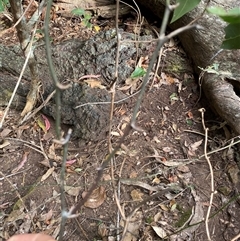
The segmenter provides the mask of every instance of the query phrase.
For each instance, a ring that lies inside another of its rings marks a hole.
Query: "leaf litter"
[[[121,203],[125,208],[126,212],[132,211],[133,206],[129,205],[131,191],[135,190],[135,197],[140,197],[134,201],[139,202],[143,198],[153,192],[172,183],[180,187],[183,182],[185,187],[192,184],[193,178],[192,173],[194,168],[185,165],[193,162],[184,159],[178,139],[182,129],[191,128],[201,130],[201,125],[193,118],[195,101],[199,97],[191,90],[197,85],[185,83],[179,84],[182,78],[177,78],[161,70],[154,84],[152,92],[148,92],[144,100],[139,118],[139,125],[146,129],[145,135],[136,132],[130,137],[116,157],[115,170],[116,178],[119,174],[129,178],[126,182],[122,181]],[[147,214],[156,223],[150,223],[151,227],[159,238],[171,234],[172,230],[176,231],[175,224],[180,215],[180,207],[186,206],[192,211],[188,220],[182,226],[195,223],[203,218],[203,212],[201,192],[198,191],[198,185],[209,191],[206,186],[202,187],[203,176],[199,177],[199,173],[208,172],[203,168],[204,164],[194,166],[197,170],[195,174],[196,182],[196,190],[190,187],[189,192],[180,189],[175,192],[170,192],[143,206],[144,213],[138,212],[129,219],[129,223],[124,240],[128,241],[138,240],[140,236],[144,240],[155,237],[144,221]],[[25,194],[20,185],[24,176],[33,182],[26,184],[34,186],[37,177],[44,177],[43,184],[45,189],[40,193],[47,198],[54,198],[53,204],[43,201],[41,209],[37,209],[37,191],[36,194],[35,203],[27,202],[29,211],[38,210],[33,213],[32,219],[37,216],[45,217],[43,223],[37,224],[41,231],[47,230],[56,238],[59,231],[59,218],[55,218],[54,214],[59,213],[60,202],[57,198],[60,193],[56,190],[46,191],[51,179],[59,183],[59,168],[62,156],[58,149],[56,144],[48,144],[51,138],[42,140],[49,159],[46,166],[38,165],[42,160],[42,156],[37,158],[33,155],[33,151],[29,152],[27,164],[31,166],[31,171],[25,169],[26,162],[21,168],[26,171],[19,176],[12,176],[8,177],[19,185],[22,198]],[[74,159],[69,159],[69,164],[81,169],[79,173],[68,173],[66,181],[67,199],[79,199],[79,194],[85,189],[85,185],[89,185],[95,177],[94,172],[106,155],[107,151],[103,151],[106,146],[99,143],[92,149],[91,143],[75,151],[83,155],[82,164],[78,167]],[[93,234],[98,228],[91,219],[95,219],[105,224],[101,235],[105,237],[110,234],[106,219],[113,220],[116,218],[106,211],[114,212],[115,202],[111,202],[113,195],[109,184],[112,180],[108,178],[104,186],[100,186],[87,204],[88,208],[82,210],[83,214],[82,224],[89,234],[90,239],[94,239]],[[40,141],[35,137],[40,133],[38,129],[30,123],[15,130],[10,124],[3,135],[4,137],[14,134],[19,138],[28,138],[37,143]],[[25,229],[32,233],[33,230],[24,207],[20,206],[18,210],[13,210],[9,215],[8,223],[24,220],[22,227],[26,221]],[[195,157],[198,152],[202,152],[202,141],[195,137],[185,141],[186,135],[182,135],[183,143],[187,150],[187,157]],[[9,158],[5,156],[3,170],[6,174],[15,168],[17,158],[7,151]],[[10,196],[9,185],[4,182],[3,187],[7,194],[1,198],[2,205],[6,203],[12,205],[15,195]],[[125,88],[131,92],[135,92],[141,85],[140,77],[136,82],[132,81],[119,88]],[[71,234],[68,240],[79,240],[80,236],[75,234],[75,228],[71,229],[71,224],[66,228]],[[93,88],[102,88],[101,83],[93,78],[88,84]],[[124,105],[126,119],[130,120],[131,104]],[[118,138],[119,129],[113,127],[114,138]],[[185,112],[191,121],[191,125],[186,125]],[[147,124],[152,117],[158,121],[151,125]],[[126,226],[126,220],[121,220],[122,232]],[[0,146],[0,150],[10,146],[12,142],[7,140],[7,146]],[[192,230],[188,229],[186,233],[191,234],[197,230],[198,226]],[[51,125],[43,121],[44,128],[48,129]],[[175,241],[180,237],[176,235],[170,238]],[[84,152],[88,152],[88,157],[83,156]],[[57,168],[53,169],[51,161]],[[154,220],[156,213],[160,216]],[[55,187],[59,185],[55,183],[51,185]],[[122,131],[126,125],[122,124]],[[117,169],[123,165],[122,170]],[[165,203],[159,204],[163,199]],[[54,20],[58,20],[57,14]],[[72,31],[68,25],[68,31]],[[181,100],[184,99],[185,106]],[[15,148],[15,153],[19,150]],[[73,185],[77,180],[77,185]],[[62,40],[58,37],[58,41]]]

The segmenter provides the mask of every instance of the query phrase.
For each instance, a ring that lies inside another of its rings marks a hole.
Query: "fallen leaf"
[[[201,139],[201,140],[194,143],[189,146],[188,147],[188,155],[191,156],[195,156],[196,155],[195,152],[202,143],[203,141],[203,139]]]
[[[155,177],[152,182],[154,184],[159,184],[160,183],[160,179],[156,177]]]
[[[187,111],[189,112],[187,114],[190,119],[193,119],[193,115],[191,111]]]
[[[120,136],[120,134],[118,132],[114,131],[112,131],[111,134],[113,136]]]
[[[128,224],[126,228],[126,233],[122,240],[123,241],[135,241],[139,240],[139,233],[142,222],[143,217],[143,213],[140,211],[138,211],[134,213],[134,214],[129,220]],[[126,221],[121,220],[120,223],[120,224],[123,228],[126,224]]]
[[[47,133],[47,131],[44,121],[40,116],[37,120],[37,125],[42,129],[44,133]]]
[[[7,203],[0,204],[0,209],[5,209],[9,207],[9,202],[5,202]]]
[[[161,142],[156,135],[155,137],[154,135],[153,139],[156,143],[160,143]]]
[[[201,144],[202,144],[203,140],[202,138],[201,140],[194,143],[190,145],[190,147],[192,151],[196,151]]]
[[[94,190],[88,199],[84,204],[84,206],[90,208],[94,209],[97,208],[102,205],[106,198],[106,192],[104,187],[103,186],[99,186],[98,188]],[[82,194],[82,198],[84,198],[87,194],[87,192],[83,192]]]
[[[101,28],[97,25],[94,25],[93,27],[96,32],[99,32]]]
[[[5,139],[1,145],[0,144],[0,149],[1,149],[11,144],[10,143],[10,142],[6,140]]]
[[[179,178],[175,175],[172,175],[168,177],[169,182],[172,183],[177,183],[178,179]]]
[[[67,160],[66,163],[67,168],[68,167],[74,164],[77,160],[78,159],[70,159],[72,160]]]
[[[154,215],[154,222],[158,222],[162,217],[163,216],[162,212],[158,212],[158,213]]]
[[[6,129],[3,129],[0,136],[3,138],[4,138],[9,135],[12,131],[13,130],[9,129],[5,128]]]
[[[134,202],[135,201],[142,201],[143,200],[142,197],[144,194],[138,190],[134,189],[136,190],[132,190],[130,196],[131,194],[131,196]]]
[[[191,172],[190,171],[190,170],[188,166],[184,165],[181,165],[177,167],[177,170],[183,173]]]
[[[24,152],[22,159],[22,160],[17,167],[12,170],[12,173],[15,173],[19,171],[24,165],[27,161],[27,159],[29,152]]]
[[[166,237],[166,233],[164,229],[160,227],[156,226],[152,226],[153,229],[158,236],[162,239],[164,239]]]
[[[107,88],[105,86],[101,85],[101,81],[94,79],[87,79],[83,81],[88,84],[91,88],[96,88],[103,89]]]
[[[68,186],[64,186],[64,189],[66,193],[70,195],[75,197],[78,196],[81,189],[80,185],[79,187]]]
[[[159,204],[160,208],[165,211],[169,211],[169,208],[164,204]]]
[[[45,127],[47,131],[50,129],[51,125],[48,119],[45,115],[41,114],[43,115],[41,115],[44,120],[45,124]]]
[[[171,151],[171,148],[169,147],[163,147],[163,151],[167,153]]]
[[[57,144],[53,143],[52,144],[49,148],[48,151],[48,158],[50,159],[54,159],[52,160],[58,161],[62,159],[62,157],[57,156],[55,152],[55,145]]]
[[[139,174],[135,171],[133,171],[129,174],[129,178],[132,179],[137,177],[138,175]]]
[[[49,168],[46,173],[42,176],[41,181],[41,182],[47,179],[53,172],[55,168],[53,167],[51,168]]]
[[[107,237],[109,233],[109,230],[107,226],[105,225],[107,224],[102,223],[101,222],[99,226],[98,224],[98,232],[99,236],[103,239],[101,240],[108,240]]]

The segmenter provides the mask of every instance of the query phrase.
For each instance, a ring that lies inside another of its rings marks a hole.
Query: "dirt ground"
[[[174,72],[174,66],[164,66],[166,56],[171,52],[188,61],[177,40],[165,46],[157,77],[150,80],[138,115],[137,126],[143,130],[132,130],[113,159],[104,170],[101,181],[89,200],[78,212],[79,216],[67,220],[65,227],[64,240],[119,240],[125,234],[123,240],[183,240],[207,240],[205,221],[210,204],[211,188],[211,177],[214,177],[214,192],[208,224],[212,240],[220,241],[231,240],[240,233],[239,206],[238,154],[231,142],[233,136],[230,129],[214,115],[204,97],[199,100],[200,94],[197,77],[190,71],[191,65],[190,60],[188,71],[178,69]],[[56,137],[53,120],[40,114],[27,123],[17,127],[18,112],[11,109],[1,133],[0,154],[1,167],[0,178],[0,240],[6,240],[15,233],[44,232],[56,238],[59,232],[61,219],[61,208],[64,202],[67,210],[76,205],[82,198],[83,193],[89,189],[96,178],[100,166],[109,154],[109,137],[97,143],[83,143],[79,140],[70,140],[68,150],[65,178],[65,197],[60,199],[60,189],[63,148],[52,141]],[[113,127],[111,131],[111,145],[115,148],[132,116],[137,97],[135,96],[114,107]],[[68,31],[76,32],[67,23],[77,27],[76,19],[70,21],[62,19]],[[127,91],[135,93],[141,85],[141,79]],[[134,23],[135,19],[131,17],[124,20],[125,25]],[[211,169],[204,153],[204,142],[211,164]],[[210,129],[207,136],[204,130],[203,123]],[[94,33],[78,24],[89,35]],[[204,119],[198,109],[205,108]],[[62,126],[65,136],[69,126]],[[113,27],[114,23],[109,21],[107,27]],[[55,27],[52,36],[58,36]],[[2,117],[4,109],[2,108],[0,113]],[[63,26],[60,32],[65,32]],[[46,131],[46,125],[51,128]]]

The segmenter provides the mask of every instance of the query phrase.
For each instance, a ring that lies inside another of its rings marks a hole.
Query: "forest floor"
[[[143,131],[132,130],[111,162],[105,169],[99,186],[81,209],[78,217],[66,220],[64,240],[116,240],[127,230],[124,241],[137,240],[159,240],[167,236],[169,240],[207,240],[207,233],[204,221],[210,204],[211,188],[211,178],[214,178],[214,195],[208,222],[211,240],[232,240],[240,231],[240,219],[238,166],[234,159],[234,147],[222,148],[232,143],[230,129],[213,114],[203,95],[199,102],[200,92],[197,79],[193,73],[181,71],[179,73],[163,72],[164,59],[170,52],[179,55],[187,61],[191,70],[191,64],[176,38],[164,46],[157,77],[149,82],[137,119],[137,124]],[[0,154],[1,167],[0,178],[0,240],[4,240],[16,233],[35,232],[44,232],[56,238],[59,231],[61,219],[61,203],[59,186],[63,152],[62,147],[51,140],[56,137],[54,120],[41,114],[22,126],[17,126],[16,121],[20,113],[15,110],[10,110],[4,128],[1,133]],[[76,205],[97,177],[98,168],[109,154],[109,139],[107,138],[97,143],[83,143],[78,140],[70,140],[66,167],[65,190],[65,199],[67,210]],[[55,43],[71,38],[89,38],[98,31],[114,28],[114,20],[96,20],[91,28],[84,27],[79,18],[66,19],[58,15],[51,23],[51,37]],[[132,116],[137,97],[133,97],[114,108],[114,119],[111,134],[112,147],[116,146]],[[132,31],[136,19],[132,16],[119,22],[127,31]],[[9,44],[17,44],[16,32],[8,32],[0,41]],[[117,86],[134,94],[141,85],[141,80],[133,85]],[[212,169],[212,175],[204,150],[205,142]],[[203,122],[210,129],[207,136],[204,129]],[[204,117],[198,109],[205,108]],[[66,133],[68,126],[61,126]],[[144,31],[149,32],[147,23]],[[0,118],[5,110],[1,108]],[[49,130],[45,130],[45,125],[50,126]],[[39,38],[43,37],[39,31]]]

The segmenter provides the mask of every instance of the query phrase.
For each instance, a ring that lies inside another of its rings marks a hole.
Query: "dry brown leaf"
[[[15,173],[19,171],[24,165],[27,161],[28,160],[28,156],[29,152],[24,152],[22,159],[22,160],[17,167],[12,170],[12,173]]]
[[[9,135],[12,131],[11,129],[6,128],[4,129],[3,129],[1,133],[1,137],[4,138]]]
[[[31,82],[31,87],[26,99],[27,99],[27,101],[23,110],[21,114],[22,117],[29,113],[30,112],[31,112],[34,107],[36,103],[38,98],[38,94],[40,83],[41,82],[35,79],[34,78]]]
[[[139,240],[139,232],[142,222],[143,217],[143,213],[141,211],[137,211],[129,220],[127,227],[127,231],[125,235],[122,240],[123,241],[135,241]],[[126,224],[126,222],[122,220],[121,219],[120,224],[123,228]]]
[[[158,213],[154,215],[154,222],[158,222],[162,217],[163,216],[162,212],[158,212]]]
[[[154,184],[159,184],[161,182],[159,178],[155,177],[152,182]]]
[[[70,195],[75,197],[78,196],[81,189],[80,185],[79,187],[65,186],[64,185],[64,189],[66,193]]]
[[[50,168],[49,168],[46,173],[42,176],[41,181],[41,182],[46,180],[53,172],[55,169],[54,167]]]
[[[169,147],[163,147],[163,151],[167,153],[171,151],[171,148]]]
[[[134,202],[135,201],[142,201],[143,200],[142,197],[144,194],[138,190],[135,189],[131,191],[131,194],[130,194]]]
[[[11,144],[10,143],[10,142],[6,140],[4,140],[4,142],[0,145],[0,149],[1,149]]]
[[[178,166],[177,170],[183,173],[191,172],[190,171],[190,170],[188,166],[184,165],[179,165],[181,166]]]
[[[94,209],[100,207],[98,206],[102,205],[106,198],[106,192],[104,187],[103,186],[99,186],[98,188],[94,190],[88,199],[84,204],[84,206],[90,208]],[[87,194],[87,192],[83,192],[82,195],[83,199]]]
[[[195,156],[196,155],[195,152],[202,143],[203,141],[203,139],[201,139],[201,140],[194,143],[189,146],[188,147],[188,155],[191,156]]]
[[[109,231],[106,225],[107,224],[101,223],[98,227],[98,233],[100,237],[104,240],[106,239],[107,241],[106,237],[107,238]]]
[[[201,140],[194,143],[190,145],[190,147],[192,151],[196,151],[201,144],[202,144],[203,140],[202,138]]]
[[[49,159],[52,159],[56,161],[61,161],[62,159],[62,157],[57,155],[56,155],[55,151],[57,144],[53,143],[52,144],[49,148],[48,150],[48,154],[47,154]]]
[[[129,177],[130,179],[137,178],[138,174],[136,171],[132,171],[129,175]]]
[[[165,211],[169,211],[169,208],[164,204],[159,204],[160,208]]]
[[[114,131],[112,131],[111,134],[113,136],[120,136],[120,134],[118,132]]]
[[[46,215],[45,218],[45,222],[48,226],[52,218],[53,214],[53,210],[51,208]]]
[[[94,79],[87,79],[83,81],[88,84],[91,88],[95,88],[104,89],[107,88],[101,84],[101,81]]]

